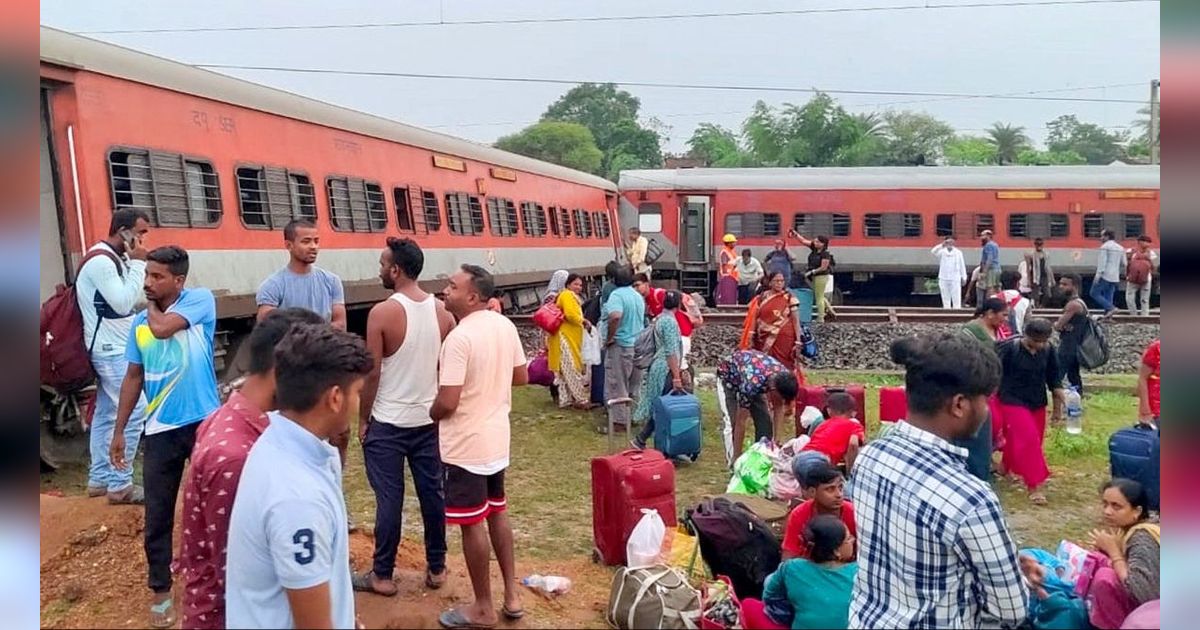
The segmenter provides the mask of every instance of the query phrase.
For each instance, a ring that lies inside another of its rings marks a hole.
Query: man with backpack
[[[1054,328],[1059,334],[1058,362],[1070,386],[1075,388],[1081,396],[1083,389],[1080,361],[1078,357],[1078,349],[1083,336],[1088,332],[1088,309],[1080,294],[1082,282],[1078,274],[1066,274],[1059,277],[1059,289],[1067,301],[1062,314],[1054,324]]]
[[[90,463],[87,491],[89,497],[107,496],[109,502],[115,504],[141,504],[144,499],[144,489],[133,484],[132,469],[120,470],[112,465],[109,456],[121,387],[128,366],[125,353],[135,309],[141,298],[146,271],[147,250],[144,241],[150,229],[149,217],[142,210],[122,208],[113,213],[108,237],[88,250],[78,271],[75,287],[77,302],[83,322],[83,339],[96,375],[96,401],[90,432]],[[145,419],[145,397],[141,395],[124,430],[125,457],[131,461],[136,455]]]
[[[1127,250],[1126,297],[1126,305],[1130,315],[1136,316],[1140,312],[1142,316],[1148,317],[1150,313],[1150,303],[1153,272],[1158,260],[1158,254],[1150,246],[1153,240],[1145,234],[1138,237],[1136,248]],[[1140,306],[1136,300],[1140,298]]]

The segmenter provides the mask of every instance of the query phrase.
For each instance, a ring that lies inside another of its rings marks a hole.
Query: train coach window
[[[973,238],[979,235],[982,231],[994,229],[994,215],[966,212],[961,212],[952,214],[936,214],[936,236],[940,238],[951,237],[966,239]]]
[[[1103,230],[1108,229],[1112,230],[1118,239],[1135,239],[1144,233],[1145,227],[1145,220],[1143,215],[1139,214],[1115,213],[1108,212],[1083,215],[1083,234],[1085,238],[1099,239]]]
[[[286,169],[275,167],[242,166],[235,170],[241,217],[246,228],[257,229],[281,230],[292,220],[301,219],[316,221],[315,196],[311,182],[307,175],[291,172]]]
[[[923,231],[923,216],[916,213],[872,213],[864,215],[864,236],[870,238],[886,238],[890,239],[909,238],[920,238]]]
[[[531,202],[521,202],[521,220],[524,227],[524,233],[529,236],[542,237],[547,234],[547,227],[545,211],[542,205]]]
[[[393,197],[397,220],[397,225],[400,232],[407,233],[416,233],[413,210],[410,204],[409,190],[405,188],[393,187]]]
[[[440,230],[441,224],[441,214],[437,197],[435,193],[431,191],[423,191],[422,196],[425,224],[427,228],[428,232],[436,232]]]
[[[482,207],[477,197],[464,193],[449,193],[445,194],[447,218],[451,234],[470,235],[479,235],[483,233],[485,227]]]
[[[385,231],[387,224],[387,214],[383,190],[379,184],[357,178],[341,177],[328,177],[326,181],[332,227],[337,231],[370,232]]]
[[[1069,228],[1068,215],[1063,213],[1022,213],[1008,215],[1008,236],[1014,238],[1024,238],[1031,239],[1036,238],[1055,239],[1066,238],[1069,234]]]
[[[797,232],[810,238],[817,235],[825,235],[842,238],[850,236],[851,224],[850,214],[841,213],[803,213],[794,215],[793,222],[793,227]]]
[[[513,200],[493,197],[488,197],[487,202],[491,234],[499,236],[516,236],[518,227],[516,209]]]
[[[591,238],[593,230],[592,231],[591,216],[587,211],[578,208],[573,210],[573,214],[576,232],[577,237],[583,239]]]
[[[125,148],[110,150],[108,160],[114,207],[131,207],[143,210],[150,216],[152,224],[159,226],[188,227],[214,227],[219,224],[222,212],[218,175],[211,163],[174,153]]]
[[[604,212],[595,212],[594,217],[597,236],[603,238],[609,238],[611,235],[611,225],[608,215]]]
[[[572,235],[572,224],[570,211],[566,207],[561,207],[557,209],[559,227],[561,232],[561,237],[568,237]],[[578,230],[580,226],[576,226],[576,230]]]
[[[780,215],[775,213],[747,212],[745,213],[729,213],[725,219],[725,232],[734,234],[736,236],[749,238],[778,236],[780,232]]]
[[[663,224],[662,219],[662,206],[658,203],[641,203],[638,208],[639,216],[638,228],[643,233],[661,233]]]

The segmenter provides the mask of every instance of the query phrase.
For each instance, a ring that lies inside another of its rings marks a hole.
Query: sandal
[[[508,608],[507,604],[503,604],[501,611],[503,616],[507,619],[513,621],[519,620],[525,616],[525,610],[523,609],[512,610]]]
[[[439,624],[446,628],[452,629],[469,628],[481,628],[486,629],[493,628],[496,624],[487,624],[470,621],[459,609],[452,609],[441,614],[438,619]]]
[[[440,573],[434,573],[430,570],[427,569],[425,576],[425,586],[432,590],[438,590],[445,584],[448,574],[448,570],[444,568]]]
[[[1048,501],[1045,495],[1041,492],[1037,492],[1030,495],[1030,500],[1034,505],[1043,506],[1047,505]]]
[[[176,622],[173,605],[173,598],[169,598],[157,604],[151,604],[149,608],[151,616],[149,624],[151,628],[160,629],[165,629],[173,627]]]
[[[387,597],[391,597],[397,595],[398,589],[393,581],[387,581],[391,586],[391,592],[380,590],[376,587],[372,569],[364,572],[352,574],[352,587],[354,591],[373,593],[379,595]]]

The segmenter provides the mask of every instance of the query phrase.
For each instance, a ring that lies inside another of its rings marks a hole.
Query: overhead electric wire
[[[197,67],[218,70],[243,70],[381,77],[450,80],[576,85],[584,83],[611,83],[625,87],[632,87],[701,90],[800,93],[821,93],[845,95],[911,97],[926,97],[956,99],[992,99],[1003,100],[1142,104],[1144,99],[1119,99],[1084,97],[1056,97],[1025,94],[969,94],[942,92],[802,88],[775,86],[756,86],[629,81],[591,80],[527,77],[512,77],[358,70],[349,70],[232,64],[191,64]]]
[[[407,27],[544,24],[563,23],[614,22],[725,18],[822,14],[990,8],[1157,3],[1161,0],[1027,0],[1021,1],[994,0],[968,3],[925,2],[903,5],[892,5],[857,7],[838,7],[777,10],[648,15],[512,18],[335,24],[192,27],[94,30],[79,32],[85,34],[199,33],[204,32],[272,31],[307,30],[360,29]]]

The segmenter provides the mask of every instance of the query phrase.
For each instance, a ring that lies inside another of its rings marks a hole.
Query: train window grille
[[[281,230],[293,220],[316,221],[315,193],[309,176],[282,168],[272,167],[242,166],[235,170],[241,217],[244,225],[251,229]]]
[[[421,196],[425,226],[430,233],[439,231],[441,227],[441,214],[438,199],[436,195],[433,191],[422,191]]]
[[[187,227],[214,227],[219,224],[222,213],[218,174],[210,162],[185,156],[181,154],[140,149],[117,149],[109,151],[108,160],[114,207],[130,207],[146,211],[154,226]]]
[[[780,235],[780,215],[776,213],[748,212],[744,213],[733,213],[726,215],[725,231],[739,237],[756,238],[776,236]]]
[[[415,228],[413,211],[409,202],[409,192],[407,188],[403,188],[393,187],[393,194],[394,205],[397,218],[397,224],[398,230],[402,233],[415,233]]]
[[[548,210],[548,216],[550,232],[553,236],[558,237],[562,236],[561,228],[559,220],[559,213],[557,207],[551,205]]]
[[[594,215],[597,236],[603,238],[609,238],[611,235],[611,224],[608,215],[604,212],[596,212]]]
[[[491,234],[499,236],[515,236],[518,231],[518,220],[516,208],[513,200],[493,197],[488,197],[487,202]]]
[[[561,237],[570,237],[572,234],[572,224],[570,211],[564,207],[560,207],[557,211],[561,233]],[[579,229],[577,225],[575,229]]]
[[[349,177],[328,177],[326,181],[332,227],[336,231],[361,232],[380,232],[385,230],[387,225],[387,211],[383,190],[379,184]]]
[[[547,233],[546,216],[542,205],[531,202],[521,202],[521,220],[524,227],[524,234],[536,237],[544,237]]]
[[[464,193],[449,193],[445,194],[447,218],[451,234],[469,235],[473,236],[482,234],[485,228],[484,223],[483,210],[477,197]]]
[[[1107,212],[1084,215],[1082,223],[1084,238],[1099,239],[1104,229],[1112,230],[1118,239],[1135,239],[1144,233],[1145,225],[1144,216],[1140,214]]]
[[[1009,215],[1008,222],[1009,237],[1032,239],[1036,238],[1055,239],[1067,238],[1069,234],[1069,222],[1068,215],[1063,213],[1022,213]]]
[[[985,230],[994,230],[994,215],[981,213],[961,212],[950,214],[936,214],[936,236],[940,238],[952,237],[960,239],[970,239],[975,237]]]
[[[581,239],[591,238],[593,231],[590,214],[585,210],[577,208],[573,210],[574,223],[577,237]]]
[[[841,213],[800,213],[793,216],[793,229],[799,233],[810,238],[819,235],[826,235],[832,237],[844,238],[850,236],[851,219],[849,214]]]

